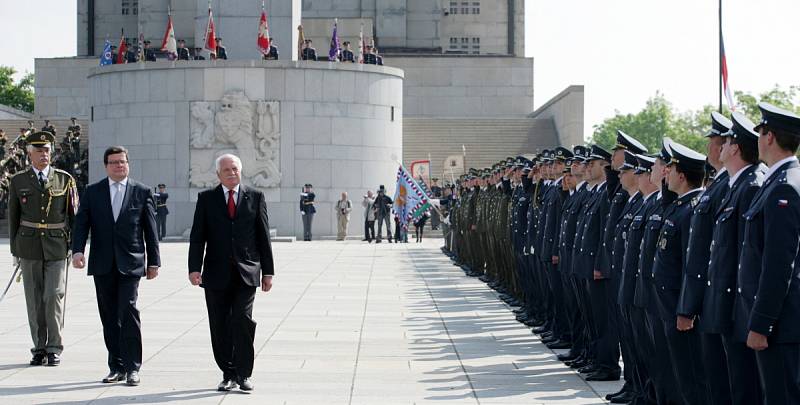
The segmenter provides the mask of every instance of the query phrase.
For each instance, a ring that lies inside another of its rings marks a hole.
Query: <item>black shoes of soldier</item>
[[[244,377],[246,378],[240,378],[238,382],[239,388],[243,391],[251,391],[255,388],[252,382],[249,377]]]
[[[237,388],[238,384],[233,378],[224,377],[223,381],[219,383],[218,388],[217,386],[217,391],[226,392],[231,390]]]
[[[102,383],[114,383],[123,381],[126,377],[126,373],[125,372],[117,371],[111,371],[106,377],[102,379]]]
[[[137,386],[140,384],[140,380],[139,373],[138,371],[132,371],[127,374],[126,384],[130,386]]]
[[[47,356],[47,362],[46,366],[50,366],[52,367],[60,365],[61,359],[60,360],[60,355],[55,353],[48,353]]]
[[[571,348],[571,343],[567,341],[557,340],[557,341],[546,344],[547,348],[555,350],[556,349],[564,349]]]
[[[44,365],[46,356],[44,353],[35,353],[29,363],[32,366],[39,366]]]
[[[585,380],[588,381],[618,381],[620,378],[620,371],[595,371],[595,372],[588,374]]]

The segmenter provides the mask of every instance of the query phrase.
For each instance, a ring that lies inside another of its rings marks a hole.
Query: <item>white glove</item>
[[[303,211],[300,212],[301,215],[305,215],[306,213]]]
[[[13,258],[13,265],[16,267],[20,262],[20,258],[15,256]]]

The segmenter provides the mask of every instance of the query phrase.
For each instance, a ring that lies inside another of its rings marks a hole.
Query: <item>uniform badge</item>
[[[626,240],[627,236],[627,232],[623,231],[622,235],[622,239],[625,240]]]
[[[659,248],[662,250],[666,250],[667,245],[667,241],[665,238],[661,238],[659,241]]]
[[[27,203],[27,197],[23,197],[22,196],[21,201],[23,204]]]
[[[787,207],[789,205],[788,200],[782,199],[780,200],[778,200],[778,206],[781,207]]]

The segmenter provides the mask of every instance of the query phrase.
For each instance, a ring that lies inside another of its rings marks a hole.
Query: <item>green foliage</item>
[[[14,83],[13,76],[16,72],[14,68],[6,66],[0,66],[0,104],[6,105],[15,108],[32,113],[34,109],[34,95],[33,91],[34,77],[31,73],[26,74],[18,83]]]
[[[701,153],[705,153],[706,147],[705,133],[711,128],[711,112],[717,109],[714,105],[707,105],[698,110],[681,113],[676,111],[669,101],[658,92],[649,99],[642,110],[634,114],[621,114],[617,112],[613,117],[605,119],[601,124],[595,126],[590,141],[610,150],[616,143],[617,129],[621,130],[643,143],[652,154],[660,150],[662,139],[666,136]],[[773,89],[762,93],[756,97],[749,93],[739,91],[735,92],[740,111],[756,122],[760,121],[760,112],[756,105],[760,101],[765,101],[786,109],[792,110],[800,114],[800,103],[798,99],[800,92],[800,86],[792,86],[785,90],[776,85]],[[731,115],[726,105],[722,112],[727,116]]]

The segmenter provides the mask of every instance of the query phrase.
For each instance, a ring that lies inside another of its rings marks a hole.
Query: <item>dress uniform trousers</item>
[[[745,343],[737,341],[731,335],[722,335],[722,341],[726,355],[728,375],[730,380],[731,396],[731,403],[735,405],[756,404],[761,404],[763,400],[763,395],[759,379],[758,366],[756,360],[755,352],[751,349],[747,347]]]

